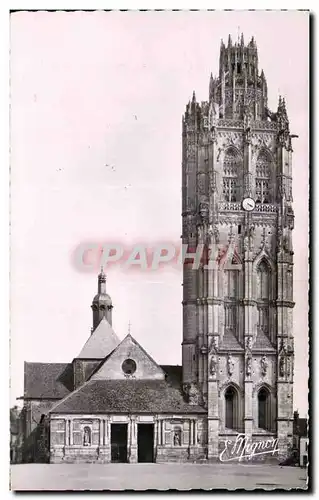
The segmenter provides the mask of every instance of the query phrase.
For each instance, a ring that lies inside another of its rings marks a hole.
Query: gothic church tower
[[[198,269],[193,269],[191,264],[184,265],[183,275],[183,382],[185,388],[196,390],[207,409],[207,446],[208,458],[215,458],[224,447],[225,439],[234,439],[239,432],[243,432],[254,441],[274,437],[279,439],[280,455],[285,456],[292,440],[293,396],[293,343],[292,330],[293,292],[293,255],[291,234],[294,224],[292,204],[292,147],[285,101],[280,96],[277,111],[272,113],[267,106],[267,82],[263,71],[259,72],[257,46],[253,37],[247,46],[242,35],[241,40],[233,44],[230,36],[226,47],[221,41],[218,78],[211,76],[209,86],[209,100],[198,103],[194,93],[183,117],[182,199],[183,243],[194,249],[199,243],[211,249],[215,265],[208,269],[203,258]]]

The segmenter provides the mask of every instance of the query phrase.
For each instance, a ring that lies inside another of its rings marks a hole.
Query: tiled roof
[[[24,398],[45,399],[62,399],[73,390],[73,369],[72,364],[62,363],[33,363],[25,362],[24,373]]]
[[[147,380],[93,380],[86,383],[52,408],[50,413],[71,413],[75,414],[114,413],[177,413],[181,414],[186,413],[206,413],[202,407],[190,405],[184,401],[180,390],[174,387],[165,381]]]
[[[62,399],[73,391],[73,369],[72,364],[62,363],[33,363],[25,362],[25,388],[24,397],[36,399]],[[160,365],[167,377],[168,382],[175,387],[180,387],[182,382],[182,367],[177,365]]]
[[[93,332],[85,344],[77,358],[84,359],[103,359],[119,345],[120,341],[114,331],[112,327],[104,317]]]

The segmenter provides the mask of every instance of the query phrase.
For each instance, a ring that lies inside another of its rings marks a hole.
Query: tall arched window
[[[258,428],[271,431],[271,410],[270,395],[269,390],[262,386],[258,393]]]
[[[223,195],[224,201],[229,202],[236,202],[239,196],[238,189],[237,180],[239,164],[239,156],[237,152],[234,148],[229,148],[225,153],[223,165]]]
[[[236,270],[226,270],[225,273],[225,288],[224,295],[228,298],[232,299],[236,299],[238,296],[238,280],[239,282],[238,275],[238,271]]]
[[[258,330],[269,336],[269,310],[270,286],[270,267],[266,261],[262,260],[259,264],[257,270],[257,302],[258,318],[258,322],[257,326]]]
[[[239,271],[235,270],[225,270],[224,273],[224,328],[225,334],[229,333],[235,336],[237,336],[238,305],[239,291]]]
[[[257,298],[263,300],[269,300],[269,291],[270,293],[269,287],[270,283],[269,282],[270,275],[269,277],[269,266],[267,262],[263,260],[259,263],[259,265],[257,271],[258,293]]]
[[[270,289],[270,268],[268,264],[264,259],[259,264],[257,270],[257,305],[258,317],[257,330],[263,333],[269,337],[270,333],[269,328],[269,299],[271,290]]]
[[[266,151],[262,150],[259,154],[257,159],[256,168],[256,181],[255,192],[256,203],[261,203],[266,204],[271,203],[271,198],[269,186],[270,180],[271,164],[271,160],[269,155]]]
[[[237,410],[238,399],[236,390],[232,387],[228,387],[226,391],[225,392],[225,427],[229,429],[237,429],[238,425],[237,424],[238,419]]]

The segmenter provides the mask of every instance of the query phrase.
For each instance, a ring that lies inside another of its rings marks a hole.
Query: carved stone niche
[[[199,212],[200,216],[204,219],[208,218],[209,212],[209,204],[205,202],[201,202],[199,206]]]
[[[266,376],[268,367],[268,361],[265,355],[263,355],[260,362],[261,366],[261,372],[262,376]]]
[[[251,376],[252,370],[252,358],[250,354],[246,359],[246,374],[249,378]]]
[[[210,371],[210,373],[212,376],[216,376],[218,365],[218,358],[216,354],[213,354],[213,356],[211,358],[209,367]]]
[[[209,347],[209,351],[211,354],[219,352],[218,351],[218,343],[219,337],[215,335],[215,336],[212,337],[211,340]]]
[[[234,369],[234,360],[231,354],[228,354],[227,361],[227,367],[228,375],[231,376],[233,375]]]
[[[245,346],[246,350],[250,352],[252,350],[253,340],[252,336],[247,336],[245,340]]]

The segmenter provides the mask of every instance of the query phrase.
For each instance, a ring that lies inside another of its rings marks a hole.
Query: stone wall
[[[138,424],[154,423],[154,461],[158,462],[181,461],[194,461],[204,458],[206,454],[205,447],[207,436],[207,424],[205,418],[194,415],[188,416],[184,415],[180,416],[174,415],[169,416],[161,415],[155,416],[149,415],[53,415],[50,421],[50,463],[96,462],[107,463],[111,461],[111,425],[121,423],[128,424],[127,431],[127,461],[135,464],[138,460]],[[89,437],[84,437],[86,432]]]

